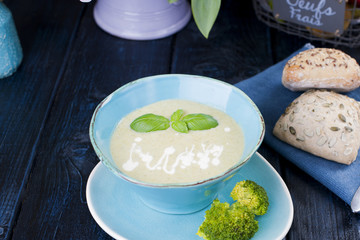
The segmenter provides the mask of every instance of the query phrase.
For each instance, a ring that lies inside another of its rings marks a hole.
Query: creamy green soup
[[[243,132],[234,119],[222,111],[209,106],[190,101],[182,100],[163,100],[136,110],[132,112],[122,119],[117,126],[111,139],[110,148],[112,156],[119,169],[129,176],[135,179],[150,183],[188,183],[200,181],[221,174],[230,168],[239,161],[243,152],[244,142]],[[177,109],[182,109],[185,114],[203,113],[211,116],[218,121],[218,126],[207,130],[190,131],[187,133],[181,133],[176,131],[170,127],[165,130],[150,132],[137,132],[130,128],[130,124],[137,118],[145,114],[151,113],[167,117],[168,119]]]

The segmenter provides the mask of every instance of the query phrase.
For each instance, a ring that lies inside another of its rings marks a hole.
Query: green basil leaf
[[[170,118],[171,122],[172,122],[180,120],[183,115],[184,115],[184,111],[182,109],[178,109],[178,110],[174,112],[171,116],[171,120]]]
[[[172,122],[171,125],[174,130],[178,132],[184,133],[188,133],[188,131],[189,131],[186,123],[182,121],[177,120],[177,121]]]
[[[182,120],[186,123],[189,130],[205,130],[213,128],[217,126],[219,124],[218,123],[212,116],[204,114],[188,114],[190,115],[186,115]]]
[[[193,16],[196,24],[200,31],[206,39],[207,38],[208,38],[209,33],[217,17],[218,13],[220,9],[221,0],[191,0],[191,4]]]
[[[164,130],[168,129],[170,125],[170,121],[166,118],[165,117],[153,114],[146,114],[137,118],[132,122],[130,126],[134,131],[141,132],[150,132],[155,131]]]

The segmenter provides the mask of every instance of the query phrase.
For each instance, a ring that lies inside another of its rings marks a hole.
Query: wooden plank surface
[[[84,5],[76,1],[40,0],[35,3],[23,0],[5,1],[13,13],[25,55],[22,66],[14,76],[0,81],[0,167],[0,239],[112,239],[94,221],[87,207],[85,195],[86,181],[92,169],[99,161],[91,146],[88,133],[90,119],[97,104],[110,93],[130,81],[146,76],[168,73],[183,73],[213,77],[233,84],[250,77],[288,56],[309,41],[269,28],[257,20],[250,1],[223,1],[220,13],[208,40],[201,36],[193,20],[178,34],[161,40],[145,41],[132,41],[113,37],[98,28],[93,19],[93,3]],[[268,147],[265,143],[259,150],[283,177],[293,198],[295,211],[293,226],[285,239],[360,239],[360,215],[352,213],[346,204],[319,183]],[[360,61],[360,49],[340,48],[348,53]]]
[[[272,57],[270,54],[270,42],[268,38],[268,29],[256,19],[251,7],[251,2],[243,3],[244,2],[224,1],[222,5],[220,13],[210,34],[209,39],[205,39],[199,32],[195,24],[189,24],[185,30],[177,34],[174,50],[174,57],[172,63],[172,73],[188,73],[198,75],[206,76],[222,80],[232,84],[248,78],[260,72],[273,64]]]
[[[145,76],[165,73],[169,70],[172,37],[157,41],[147,41],[139,42],[124,40],[108,35],[96,26],[93,19],[92,6],[87,8],[76,36],[76,41],[73,46],[52,107],[41,137],[32,172],[16,227],[14,229],[14,239],[106,239],[110,237],[98,227],[90,214],[86,204],[85,193],[86,181],[91,171],[98,162],[89,139],[88,130],[91,117],[95,108],[103,98],[127,82]]]
[[[11,237],[11,231],[21,207],[21,201],[25,196],[24,192],[34,160],[34,155],[37,148],[38,139],[41,133],[59,81],[58,77],[62,74],[64,61],[66,61],[67,50],[72,41],[73,34],[79,22],[83,6],[79,4],[73,4],[72,9],[66,9],[65,3],[38,0],[36,5],[29,1],[14,0],[5,2],[12,12],[23,48],[24,58],[21,66],[13,76],[5,79],[0,79],[0,87],[1,91],[0,98],[0,164],[1,168],[0,187],[0,239],[6,239]]]

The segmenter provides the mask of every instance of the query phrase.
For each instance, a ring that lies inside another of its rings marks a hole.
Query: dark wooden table
[[[180,32],[164,39],[148,41],[130,41],[111,36],[100,29],[95,23],[93,17],[93,3],[85,4],[72,0],[40,0],[34,1],[18,0],[4,1],[13,13],[24,54],[22,65],[13,76],[0,80],[0,239],[112,239],[94,221],[88,209],[85,196],[86,182],[91,171],[99,161],[94,152],[89,140],[88,129],[91,116],[98,103],[110,93],[130,81],[146,76],[169,73],[184,73],[213,77],[233,84],[250,77],[281,60],[305,44],[307,40],[270,29],[256,18],[251,1],[223,1],[220,14],[208,40],[202,37],[193,20]],[[318,182],[264,144],[258,150],[279,172],[289,188],[294,204],[294,220],[286,239],[349,239],[360,239],[360,215],[352,213],[350,207]],[[360,49],[338,47],[346,52],[360,61]],[[318,46],[327,46],[320,43],[313,43]]]

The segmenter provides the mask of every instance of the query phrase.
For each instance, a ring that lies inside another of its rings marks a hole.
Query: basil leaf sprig
[[[176,121],[175,121],[171,123],[171,127],[176,131],[182,133],[188,133],[189,130],[186,123],[183,121],[178,120]]]
[[[183,117],[182,120],[183,121],[186,123],[189,130],[205,130],[213,128],[217,126],[219,124],[218,123],[212,116],[199,113],[201,114],[190,114]]]
[[[150,132],[155,131],[164,130],[168,129],[170,125],[170,120],[162,116],[157,115],[150,113],[151,114],[146,114],[139,117],[134,120],[130,125],[131,129],[132,129],[138,132]]]
[[[178,110],[174,112],[171,116],[170,121],[171,119],[171,122],[179,121],[182,117],[184,115],[184,111],[182,109],[178,109]]]
[[[218,126],[218,122],[212,116],[205,114],[200,113],[194,114],[189,114],[184,116],[184,111],[181,109],[179,109],[171,115],[170,120],[162,116],[153,114],[152,113],[143,115],[135,119],[130,125],[131,129],[138,132],[149,132],[169,129],[171,123],[171,126],[175,131],[182,133],[187,133],[191,130],[207,130]]]

